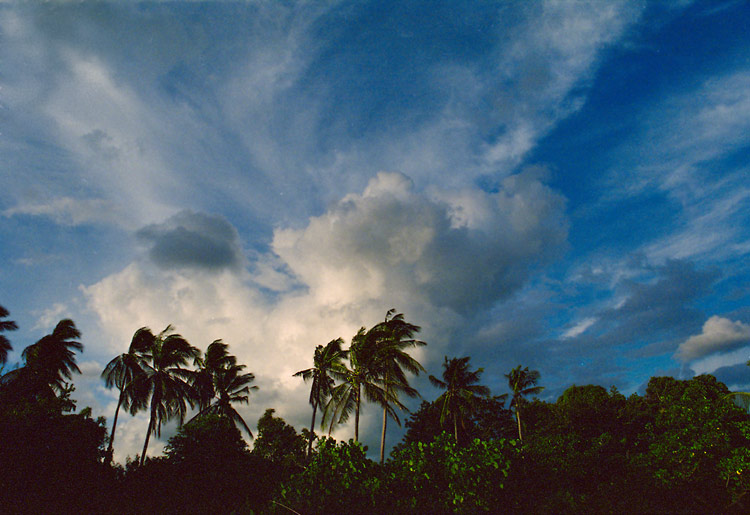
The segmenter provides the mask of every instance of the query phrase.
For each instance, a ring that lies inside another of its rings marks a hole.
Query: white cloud
[[[563,333],[562,338],[565,339],[575,338],[583,333],[597,321],[597,319],[593,317],[589,317],[580,321],[571,327]]]
[[[506,130],[496,141],[487,145],[484,156],[487,167],[509,170],[516,166],[541,137],[558,121],[578,110],[584,103],[582,95],[569,96],[575,87],[585,85],[592,73],[600,52],[621,38],[626,28],[638,18],[641,8],[632,2],[545,2],[540,4],[532,3],[525,4],[526,23],[510,29],[508,40],[513,42],[499,52],[491,88],[496,91],[493,96]]]
[[[381,173],[369,183],[362,195],[349,195],[323,215],[311,219],[307,228],[276,230],[272,247],[300,280],[310,288],[310,294],[319,302],[336,306],[385,297],[418,296],[435,305],[462,311],[489,304],[510,294],[524,283],[530,264],[542,262],[557,253],[566,239],[567,231],[563,199],[529,175],[510,176],[496,195],[477,190],[435,193],[434,200],[413,191],[410,182],[401,174]]]
[[[733,321],[716,315],[709,318],[704,324],[701,334],[693,335],[680,345],[676,354],[677,358],[683,361],[691,361],[711,354],[735,350],[739,346],[750,344],[750,325],[737,321]]]

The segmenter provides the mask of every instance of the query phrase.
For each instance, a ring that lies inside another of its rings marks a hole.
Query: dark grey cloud
[[[738,386],[746,390],[750,385],[750,367],[743,363],[721,367],[711,373],[719,380],[730,387],[734,386]]]
[[[575,291],[569,292],[573,299],[567,295],[531,302],[516,298],[512,302],[518,304],[510,313],[505,325],[516,330],[507,332],[508,340],[498,339],[492,351],[498,361],[514,360],[513,367],[519,363],[541,371],[547,390],[544,395],[553,397],[572,384],[597,384],[607,388],[612,385],[625,390],[637,386],[627,372],[629,368],[644,360],[671,355],[680,343],[700,329],[707,316],[695,304],[710,293],[720,274],[715,269],[701,269],[686,261],[669,261],[660,267],[650,268],[644,262],[641,266],[641,279],[624,279],[607,288],[610,293],[623,298],[619,305],[593,313],[591,317],[596,320],[580,334],[572,336],[550,334],[548,329],[526,320],[522,313],[527,310],[539,318],[542,305],[545,320],[565,320],[571,304],[576,302]],[[540,307],[535,309],[535,302],[540,302]],[[554,299],[560,303],[555,308]]]
[[[184,210],[160,224],[149,225],[136,232],[139,240],[150,246],[149,255],[152,261],[158,266],[165,269],[178,268],[194,268],[210,270],[217,270],[237,267],[243,261],[237,231],[227,220],[220,216]]]
[[[669,260],[663,266],[656,268],[656,280],[652,282],[638,282],[629,278],[621,282],[620,287],[625,293],[626,299],[620,306],[600,312],[598,321],[587,334],[593,336],[579,338],[579,341],[589,343],[596,340],[607,345],[652,342],[665,338],[668,333],[674,338],[688,335],[700,329],[705,317],[702,311],[692,306],[696,301],[710,293],[713,285],[720,275],[716,269],[701,270],[689,261]],[[657,352],[669,350],[658,348]]]

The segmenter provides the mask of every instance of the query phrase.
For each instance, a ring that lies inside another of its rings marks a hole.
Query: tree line
[[[613,386],[609,391],[597,385],[571,386],[555,401],[541,401],[540,373],[520,365],[506,374],[511,396],[493,394],[482,382],[483,368],[474,368],[469,357],[444,357],[440,376],[428,376],[441,395],[406,416],[404,436],[385,459],[384,444],[388,420],[402,423],[405,397],[418,397],[408,378],[426,371],[409,352],[426,344],[414,338],[421,330],[393,309],[374,328],[360,328],[347,349],[341,337],[314,348],[311,367],[294,374],[310,384],[311,425],[299,432],[269,408],[259,420],[255,436],[234,406],[250,401],[254,378],[219,339],[202,352],[169,327],[156,335],[146,327],[136,330],[127,351],[108,363],[102,374],[106,386],[120,392],[109,435],[105,418],[93,419],[89,408],[76,412],[71,379],[79,371],[74,354],[84,349],[74,322],[63,319],[52,332],[22,351],[23,366],[4,371],[11,344],[3,333],[18,328],[0,305],[0,471],[0,504],[9,512],[90,512],[323,513],[642,512],[747,512],[750,476],[750,415],[731,401],[732,392],[709,374],[682,381],[669,377],[652,377],[643,395],[622,396]],[[118,418],[121,410],[133,414],[147,410],[149,422],[142,453],[122,465],[111,462]],[[365,401],[383,410],[379,461],[371,461],[359,439],[359,418]],[[161,456],[147,457],[149,439],[170,419],[178,419],[179,427]],[[354,439],[342,443],[329,437],[333,428],[354,416]],[[242,436],[243,431],[254,440],[251,450]]]

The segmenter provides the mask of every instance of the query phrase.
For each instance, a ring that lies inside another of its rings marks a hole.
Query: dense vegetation
[[[654,376],[643,394],[624,395],[595,385],[571,386],[554,403],[530,398],[541,392],[539,373],[520,366],[506,374],[512,397],[506,409],[506,396],[495,396],[481,383],[482,369],[473,367],[469,357],[445,358],[440,376],[429,378],[443,393],[406,417],[406,434],[387,459],[372,461],[357,438],[359,414],[365,402],[376,403],[383,411],[382,434],[389,418],[400,424],[401,397],[417,395],[407,377],[424,369],[407,351],[425,343],[414,339],[420,328],[405,321],[403,315],[389,311],[383,322],[358,332],[347,350],[340,337],[314,349],[311,367],[296,374],[310,385],[311,427],[298,431],[267,408],[254,436],[233,405],[249,402],[254,379],[219,340],[202,352],[169,328],[156,335],[146,328],[136,331],[127,352],[113,359],[102,373],[106,385],[120,392],[109,435],[104,418],[92,419],[89,408],[76,413],[70,380],[78,370],[75,353],[83,349],[75,323],[63,319],[51,333],[23,351],[24,364],[0,375],[0,504],[6,512],[311,513],[662,512],[747,512],[750,507],[750,416],[727,398],[727,387],[708,374],[685,380]],[[111,462],[119,411],[150,413],[143,453],[122,466]],[[171,417],[183,422],[189,413],[195,413],[170,439],[163,456],[147,458],[148,440]],[[316,419],[324,432],[353,415],[355,438],[344,443],[315,435]],[[2,332],[17,328],[0,306],[0,364],[4,365],[12,345]],[[255,437],[250,450],[241,431]]]

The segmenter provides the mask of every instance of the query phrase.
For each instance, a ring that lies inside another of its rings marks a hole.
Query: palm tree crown
[[[64,319],[59,322],[51,334],[45,336],[35,343],[25,348],[22,355],[26,363],[25,367],[33,376],[38,385],[48,385],[59,392],[63,392],[65,380],[71,378],[73,372],[80,373],[75,357],[74,351],[83,351],[83,345],[75,340],[82,336],[71,319]]]
[[[1,320],[7,317],[9,313],[7,309],[0,305],[0,333],[18,329],[17,325],[14,321],[8,320]],[[6,336],[0,334],[0,366],[6,363],[8,354],[12,349],[10,342]]]
[[[200,411],[193,419],[208,414],[214,414],[225,417],[242,426],[252,439],[253,434],[242,417],[233,406],[234,403],[248,403],[250,390],[257,390],[258,386],[250,386],[256,377],[251,373],[242,373],[246,365],[238,365],[236,357],[228,353],[228,345],[220,340],[216,340],[209,345],[203,358],[196,357],[196,364],[200,369],[192,376]]]
[[[443,366],[442,380],[430,375],[429,380],[434,386],[447,390],[434,402],[442,404],[440,421],[441,425],[445,422],[446,417],[450,416],[453,422],[454,438],[458,444],[458,424],[460,419],[462,427],[464,423],[464,416],[474,410],[474,400],[479,397],[489,397],[490,389],[483,385],[478,384],[483,368],[472,371],[469,368],[470,357],[454,358],[449,359],[445,356]]]
[[[545,389],[540,386],[535,386],[540,377],[540,373],[535,370],[530,371],[527,367],[523,368],[519,365],[504,376],[509,380],[509,385],[513,393],[511,404],[515,409],[519,436],[519,440],[522,440],[522,435],[521,412],[520,408],[524,401],[524,397],[528,395],[536,395]]]

